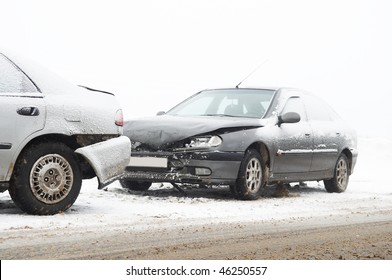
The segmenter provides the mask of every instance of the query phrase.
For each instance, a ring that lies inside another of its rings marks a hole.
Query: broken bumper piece
[[[98,188],[100,189],[120,178],[123,174],[126,166],[128,165],[130,157],[130,139],[124,136],[119,137],[77,149],[75,152],[83,156],[87,160],[94,170],[98,178],[99,184]]]

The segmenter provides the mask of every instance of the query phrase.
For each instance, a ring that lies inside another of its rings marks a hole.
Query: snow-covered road
[[[357,165],[346,192],[339,194],[330,194],[325,191],[322,183],[311,182],[305,187],[290,187],[289,197],[274,197],[272,186],[265,192],[265,196],[255,201],[239,201],[232,198],[228,187],[200,188],[186,188],[187,197],[168,185],[161,186],[155,183],[149,192],[130,192],[121,188],[118,182],[111,184],[106,191],[97,191],[95,179],[84,181],[81,193],[73,207],[65,213],[52,216],[31,216],[23,213],[13,204],[7,192],[0,194],[0,258],[60,258],[85,257],[76,246],[73,255],[56,254],[56,242],[61,243],[65,240],[76,243],[85,241],[82,236],[105,236],[105,232],[123,230],[129,233],[130,243],[132,243],[132,234],[160,232],[164,229],[175,235],[178,229],[190,227],[197,228],[199,237],[203,235],[202,230],[209,226],[225,229],[231,225],[236,225],[238,234],[238,225],[258,225],[265,224],[265,231],[289,230],[291,228],[316,228],[320,227],[392,220],[392,185],[388,179],[391,166],[390,160],[392,156],[392,139],[359,139],[359,156]],[[34,254],[30,249],[29,254],[21,254],[27,246],[46,243],[50,243],[48,254]],[[155,242],[160,239],[157,234]]]

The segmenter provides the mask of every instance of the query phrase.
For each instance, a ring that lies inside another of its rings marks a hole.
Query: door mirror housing
[[[296,123],[300,122],[301,118],[299,114],[295,112],[288,112],[281,115],[278,118],[278,123],[279,127],[282,123]]]

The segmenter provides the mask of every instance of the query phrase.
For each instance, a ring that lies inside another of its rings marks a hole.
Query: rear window
[[[305,96],[305,103],[308,119],[311,121],[329,121],[340,120],[340,118],[338,114],[326,103],[322,100],[314,96]]]
[[[0,93],[20,93],[33,92],[37,92],[37,89],[27,76],[19,69],[7,58],[2,54],[0,54]]]

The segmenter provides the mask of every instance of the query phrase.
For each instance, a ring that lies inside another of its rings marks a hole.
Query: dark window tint
[[[307,116],[305,110],[304,105],[301,98],[299,97],[292,97],[288,99],[281,114],[287,113],[290,112],[295,112],[299,114],[301,118],[301,121],[305,121],[307,120]]]
[[[36,88],[24,73],[17,68],[14,64],[7,59],[4,55],[0,54],[0,93],[18,93],[33,92],[37,92]]]

